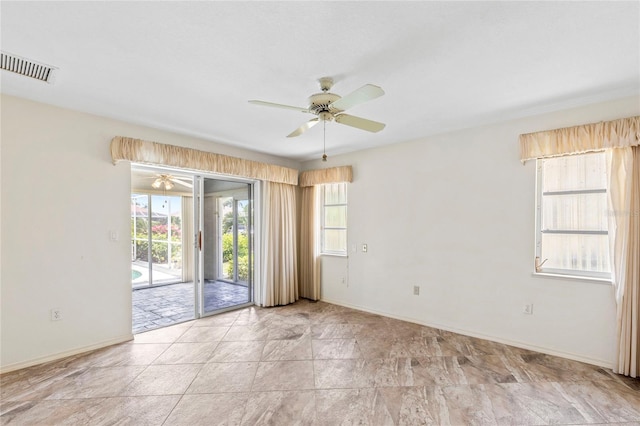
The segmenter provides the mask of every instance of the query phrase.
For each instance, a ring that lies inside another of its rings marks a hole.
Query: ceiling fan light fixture
[[[168,190],[172,189],[175,185],[172,181],[172,177],[168,175],[160,175],[151,185],[154,189],[158,189],[163,188],[164,190]]]

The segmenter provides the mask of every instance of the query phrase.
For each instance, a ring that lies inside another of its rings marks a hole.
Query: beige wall
[[[429,137],[421,140],[332,157],[325,166],[354,165],[354,180],[348,191],[349,258],[322,257],[322,299],[438,327],[603,365],[612,365],[614,357],[615,305],[611,286],[589,282],[533,277],[534,248],[535,162],[519,163],[518,134],[625,117],[640,114],[640,100],[636,97]],[[523,305],[534,303],[534,315],[523,315]],[[315,161],[302,164],[305,169],[321,168],[323,163]],[[413,295],[413,285],[421,286],[419,297]],[[368,253],[361,252],[362,243],[368,243]]]
[[[131,338],[131,301],[129,219],[130,168],[127,163],[111,164],[109,142],[116,134],[225,154],[297,168],[296,162],[202,140],[2,95],[1,100],[1,217],[0,368],[4,371]],[[51,308],[60,308],[63,314],[62,321],[50,321]],[[119,241],[109,241],[109,231],[118,231]]]

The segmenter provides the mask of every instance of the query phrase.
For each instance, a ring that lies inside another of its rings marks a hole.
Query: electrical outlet
[[[414,285],[413,290],[413,294],[415,295],[419,295],[420,293],[420,286],[416,285]]]
[[[57,321],[62,320],[62,311],[58,308],[52,308],[50,312],[51,317],[51,321]]]
[[[523,308],[523,314],[529,315],[533,315],[533,304],[525,304]]]

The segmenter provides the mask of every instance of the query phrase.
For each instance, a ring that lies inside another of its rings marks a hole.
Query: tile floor
[[[1,376],[0,423],[24,425],[121,425],[403,425],[416,424],[455,425],[640,424],[640,381],[617,376],[598,367],[323,303],[312,303],[302,300],[290,306],[264,309],[251,307],[136,335],[134,341],[7,374]]]
[[[132,299],[133,303],[132,330],[135,334],[194,319],[194,283],[180,283],[162,286],[145,288],[138,288],[133,290]],[[205,311],[210,312],[215,310],[246,303],[249,301],[248,287],[219,281],[206,281],[205,286]]]

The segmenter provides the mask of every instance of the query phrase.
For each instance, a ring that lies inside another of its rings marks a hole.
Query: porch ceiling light
[[[164,190],[169,190],[173,188],[174,184],[167,175],[161,175],[153,182],[151,186],[155,189],[159,189],[159,188],[163,187]]]

